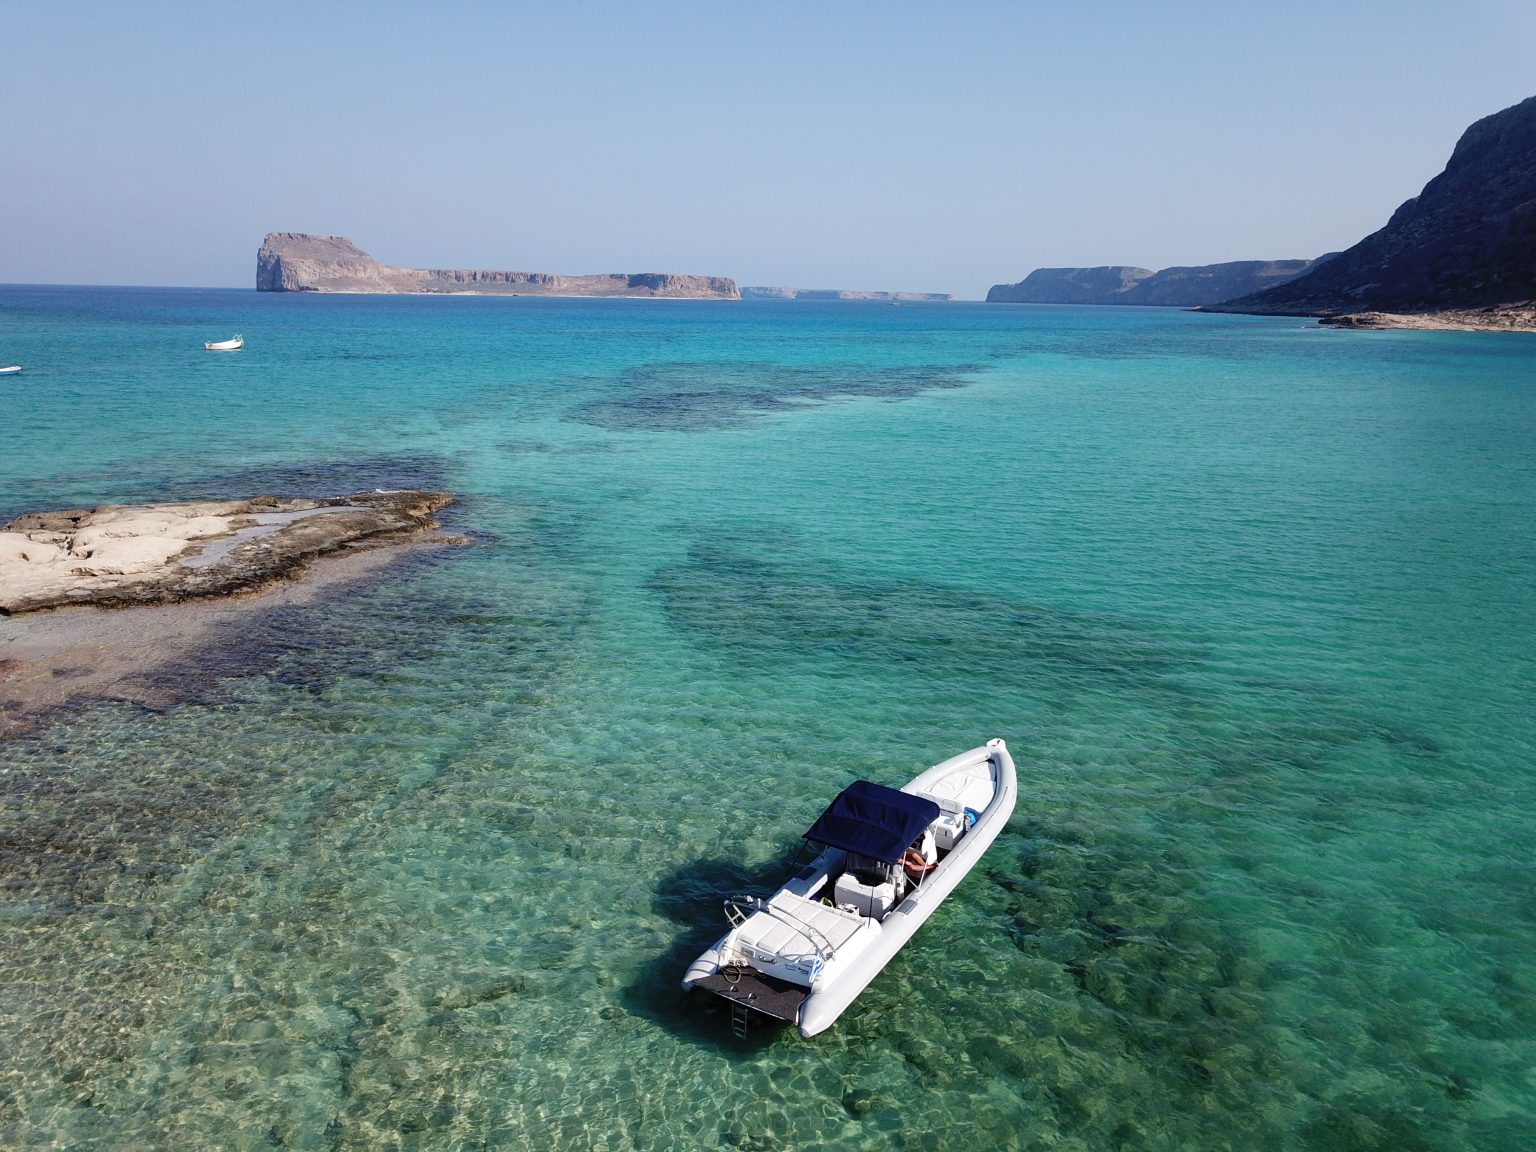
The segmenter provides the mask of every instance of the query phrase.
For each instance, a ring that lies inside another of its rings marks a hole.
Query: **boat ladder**
[[[746,1038],[750,1022],[750,1010],[746,1004],[736,1001],[731,1001],[731,1022],[733,1034],[739,1038]]]
[[[749,918],[752,913],[761,909],[763,902],[757,897],[736,896],[729,898],[724,901],[725,914],[729,923],[734,927],[739,927]]]

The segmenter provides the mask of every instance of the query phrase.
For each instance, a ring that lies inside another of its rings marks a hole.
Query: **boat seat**
[[[938,848],[945,851],[951,850],[966,832],[968,827],[967,818],[963,807],[955,801],[947,800],[941,803],[941,813],[929,826],[928,834],[934,837]]]
[[[803,986],[810,986],[827,958],[824,954],[829,947],[834,957],[856,940],[865,922],[862,916],[781,890],[768,900],[767,907],[752,914],[732,934],[732,946],[753,968]]]
[[[895,880],[888,878],[877,884],[866,883],[854,872],[845,871],[838,877],[834,886],[834,900],[838,907],[853,906],[861,916],[868,916],[878,920],[883,918],[898,899]]]

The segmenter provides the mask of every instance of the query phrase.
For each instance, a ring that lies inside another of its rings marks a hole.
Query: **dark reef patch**
[[[100,472],[80,471],[30,481],[19,491],[6,493],[0,503],[0,524],[43,508],[106,503],[140,503],[238,499],[257,494],[287,499],[321,497],[366,490],[450,490],[451,461],[427,453],[334,458],[330,460],[277,462],[238,467],[197,471],[157,469],[153,460],[129,477],[120,467]]]
[[[448,490],[452,467],[448,460],[428,454],[399,454],[266,464],[205,473],[195,478],[162,476],[149,485],[157,500],[236,498],[253,492],[281,497],[301,497],[373,489],[391,490],[404,489]]]
[[[731,659],[761,666],[767,663],[819,663],[834,655],[850,668],[911,665],[930,681],[996,682],[1000,672],[1014,683],[1040,678],[1171,686],[1171,677],[1205,659],[1204,649],[1124,618],[1032,604],[1004,596],[927,582],[872,579],[805,553],[785,533],[771,543],[758,534],[750,545],[726,533],[694,543],[683,562],[656,572],[649,585],[676,624],[699,642]]]
[[[696,431],[739,426],[760,416],[839,398],[903,400],[928,391],[964,387],[970,376],[985,369],[978,364],[878,366],[860,365],[801,366],[759,362],[740,363],[685,361],[644,365],[621,373],[610,396],[578,406],[572,418],[612,430]]]
[[[529,455],[605,455],[620,450],[620,445],[608,440],[556,444],[547,440],[528,438],[505,439],[496,445],[497,450],[510,456]]]

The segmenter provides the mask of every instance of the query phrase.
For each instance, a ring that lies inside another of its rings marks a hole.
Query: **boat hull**
[[[13,365],[11,366],[0,367],[0,375],[13,375],[22,372],[22,365]]]
[[[238,336],[229,340],[210,342],[205,342],[205,349],[212,351],[235,351],[243,348],[243,337]]]
[[[778,987],[785,981],[773,980],[773,991],[783,995],[768,997],[748,980],[729,981],[735,930],[726,933],[688,968],[682,982],[684,988],[702,987],[735,1003],[795,1024],[804,1037],[816,1036],[831,1026],[926,921],[981,858],[1008,822],[1016,800],[1016,776],[1013,761],[1003,741],[997,740],[933,766],[902,787],[901,792],[940,797],[957,803],[978,797],[982,770],[990,780],[990,797],[982,808],[962,804],[977,813],[975,823],[959,838],[933,871],[914,887],[881,920],[865,919],[873,938],[863,940],[857,954],[846,962],[829,963],[809,983],[790,1017],[785,1006],[798,998],[792,989]],[[818,881],[824,881],[828,851],[817,862],[823,873],[807,880],[808,868],[780,892],[795,891],[797,881],[815,891]]]

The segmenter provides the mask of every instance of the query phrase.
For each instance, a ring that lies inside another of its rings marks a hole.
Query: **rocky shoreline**
[[[447,492],[397,491],[360,493],[324,499],[283,499],[263,497],[232,501],[113,506],[30,514],[17,518],[0,531],[0,616],[82,605],[117,607],[174,603],[190,599],[217,597],[258,588],[292,575],[323,554],[389,543],[437,527],[434,514],[454,500]]]
[[[323,500],[259,498],[239,501],[107,507],[30,515],[11,522],[0,538],[0,740],[36,731],[50,715],[86,700],[122,701],[149,708],[169,707],[205,682],[210,665],[254,633],[271,612],[311,605],[361,584],[423,550],[464,544],[463,539],[436,534],[434,513],[453,501],[446,493],[412,492],[363,493]]]
[[[1522,304],[1498,305],[1474,309],[1456,309],[1422,313],[1395,313],[1372,311],[1325,316],[1318,320],[1321,325],[1339,328],[1367,330],[1376,329],[1438,330],[1447,331],[1503,331],[1536,332],[1536,301]]]

